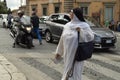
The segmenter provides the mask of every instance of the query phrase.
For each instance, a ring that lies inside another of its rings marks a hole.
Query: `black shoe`
[[[12,47],[15,48],[15,44],[14,42]]]
[[[41,46],[42,44],[42,42],[38,42],[40,43]]]

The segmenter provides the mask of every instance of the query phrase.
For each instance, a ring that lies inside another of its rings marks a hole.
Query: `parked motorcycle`
[[[20,25],[21,27],[19,28],[19,30],[18,29],[19,26],[16,24],[14,23],[10,31],[10,35],[13,37],[13,39],[16,39],[14,44],[13,44],[13,48],[15,48],[16,47],[16,43],[17,45],[22,44],[27,46],[27,48],[32,48],[33,47],[33,44],[32,44],[32,25],[30,23],[28,24],[26,23],[23,26],[22,24]],[[19,31],[19,34],[18,34],[18,31]],[[26,21],[27,23],[28,21]],[[27,20],[27,19],[26,19]],[[25,22],[25,21],[24,22]]]

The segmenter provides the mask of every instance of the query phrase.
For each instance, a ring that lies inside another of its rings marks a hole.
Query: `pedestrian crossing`
[[[91,62],[86,61],[86,65],[84,65],[88,68],[90,68],[90,69],[100,73],[100,74],[104,74],[103,75],[114,80],[119,80],[120,79],[120,75],[119,77],[120,73],[116,72],[112,70],[99,65]],[[89,66],[88,67],[88,65],[89,65]],[[116,76],[116,77],[115,78],[115,76]]]
[[[101,55],[98,55],[94,54],[92,58],[92,59],[85,61],[83,74],[82,76],[82,80],[120,80],[120,62],[116,61],[112,59],[111,58],[112,57],[118,59],[116,60],[120,60],[120,56],[118,54],[117,56],[112,54],[108,56],[112,56],[110,58],[105,56]],[[29,54],[31,57],[30,56],[28,61],[27,59],[29,58],[20,59],[23,60],[26,64],[30,65],[36,69],[44,73],[44,75],[45,73],[48,79],[44,79],[47,80],[60,80],[62,76],[63,70],[63,61],[58,64],[56,64],[50,59],[54,57],[49,55],[51,54],[47,55],[49,54],[40,54],[38,53],[37,55]],[[32,63],[30,62],[34,62],[34,64]],[[41,56],[43,57],[40,57]]]
[[[63,71],[63,62],[61,62],[58,64],[54,64],[52,60],[51,59],[54,55],[50,53],[35,53],[37,52],[36,50],[42,50],[45,47],[40,46],[40,49],[39,47],[36,49],[35,47],[35,50],[25,50],[22,48],[16,49],[12,49],[12,52],[11,49],[12,43],[11,45],[12,40],[10,38],[8,41],[8,37],[12,38],[11,37],[7,35],[0,35],[2,36],[1,41],[5,41],[7,43],[1,42],[2,49],[1,47],[0,51],[1,53],[8,56],[11,55],[11,58],[18,58],[23,62],[19,62],[22,64],[19,64],[21,68],[22,65],[22,69],[25,70],[26,73],[30,73],[27,75],[30,75],[32,79],[29,80],[61,80],[62,75]],[[110,53],[103,53],[103,51],[101,55],[101,53],[95,53],[92,58],[92,59],[85,61],[83,74],[82,77],[83,79],[81,80],[120,80],[120,57],[119,53],[118,55]],[[3,29],[1,30],[2,32],[0,33],[4,33],[8,34],[9,33],[8,29],[7,31]],[[118,39],[120,36],[120,35],[118,32],[117,35]],[[17,59],[13,59],[16,63],[17,64]],[[10,53],[8,54],[10,55],[6,54],[6,53]],[[50,51],[45,51],[48,52]],[[44,46],[44,44],[42,45]],[[52,49],[51,47],[50,49]],[[118,49],[119,51],[119,48]],[[33,73],[34,72],[36,73]],[[39,78],[40,77],[42,78]]]
[[[120,62],[118,62],[114,61],[109,58],[107,58],[102,56],[94,55],[94,57],[92,59],[98,60],[107,64],[113,65],[120,68]],[[118,59],[120,60],[120,56],[115,56],[119,58],[115,58]],[[111,57],[115,57],[113,56],[115,55],[111,56]],[[109,57],[111,55],[107,56]]]
[[[45,65],[55,69],[57,71],[59,71],[62,75],[63,71],[63,64],[57,64],[57,65],[53,63],[55,62],[51,62],[49,59],[50,62],[47,64]],[[86,76],[86,75],[82,75],[83,79],[86,80],[92,80],[90,79]],[[49,61],[46,60],[46,62],[45,61],[45,60],[37,60],[40,62],[45,63],[47,63]]]
[[[116,36],[119,37],[120,37],[120,32],[115,32]]]

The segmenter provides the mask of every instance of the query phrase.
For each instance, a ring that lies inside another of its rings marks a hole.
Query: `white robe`
[[[80,25],[76,25],[76,23],[74,26],[74,24],[72,21],[68,23],[64,26],[64,30],[62,34],[58,45],[56,51],[56,53],[61,55],[62,56],[63,54],[64,60],[64,70],[63,75],[61,80],[65,80],[67,73],[70,69],[71,69],[75,54],[78,44],[78,37],[76,29],[76,27],[80,27],[81,28],[80,33],[81,37],[80,35],[80,41],[82,42],[86,41],[85,42],[92,40],[93,40],[94,37],[91,29],[90,29],[88,24],[84,22],[80,22],[82,23]],[[73,76],[68,79],[70,80],[81,80],[82,71],[83,69],[83,65],[84,61],[80,61],[82,62],[75,62]],[[83,28],[79,26],[84,26]]]

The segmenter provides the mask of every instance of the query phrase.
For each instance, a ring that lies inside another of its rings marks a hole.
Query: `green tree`
[[[10,8],[7,10],[8,15],[9,14],[12,12]]]
[[[0,14],[4,14],[8,12],[7,11],[6,0],[5,0],[1,2],[0,3]]]

